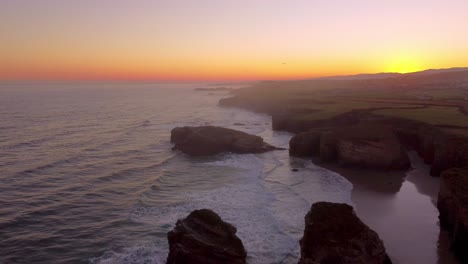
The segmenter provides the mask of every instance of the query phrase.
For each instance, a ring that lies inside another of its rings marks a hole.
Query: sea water
[[[171,149],[170,132],[173,127],[208,125],[228,127],[263,137],[265,141],[278,147],[287,148],[291,133],[271,131],[271,117],[239,109],[218,107],[219,99],[229,96],[228,92],[193,91],[200,84],[16,84],[0,86],[0,263],[164,263],[168,253],[167,234],[174,226],[177,220],[188,215],[192,210],[206,208],[213,210],[225,220],[237,227],[237,234],[243,242],[248,253],[248,263],[297,263],[299,256],[299,241],[304,231],[304,216],[315,201],[350,202],[352,184],[339,175],[316,166],[307,160],[289,157],[287,149],[260,154],[223,154],[207,157],[191,157]]]

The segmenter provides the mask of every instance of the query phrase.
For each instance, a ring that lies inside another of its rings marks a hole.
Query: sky
[[[303,0],[73,0],[0,0],[0,80],[181,80],[249,80],[298,79],[347,74],[385,72],[409,72],[432,68],[468,67],[468,1],[464,0]]]

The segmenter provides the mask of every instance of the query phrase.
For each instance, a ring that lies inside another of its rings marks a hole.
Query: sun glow
[[[419,71],[424,70],[424,67],[421,62],[417,59],[404,56],[406,57],[399,57],[392,59],[387,69],[388,72],[405,73],[415,72]]]
[[[251,0],[248,5],[240,1],[217,0],[195,1],[174,0],[170,1],[0,1],[0,29],[2,40],[0,47],[0,80],[182,80],[251,80],[304,79],[316,77],[365,73],[390,72],[406,73],[427,69],[462,67],[468,66],[468,37],[466,33],[468,1],[457,0],[437,1],[425,1],[423,6],[417,1],[369,1],[365,0],[347,1],[320,1],[277,1]],[[398,23],[393,19],[398,13]]]

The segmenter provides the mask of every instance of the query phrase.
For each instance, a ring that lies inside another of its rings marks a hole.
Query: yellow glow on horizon
[[[414,57],[410,56],[398,56],[400,57],[392,58],[390,61],[389,65],[386,70],[388,72],[402,73],[402,74],[420,71],[425,70],[425,69],[420,60]]]
[[[278,1],[250,0],[248,4],[241,1],[216,0],[208,1],[185,1],[181,0],[161,1],[142,0],[138,1],[53,1],[47,5],[40,1],[0,1],[0,9],[2,40],[0,47],[0,80],[151,80],[262,80],[307,79],[317,77],[366,73],[393,72],[405,73],[428,69],[459,67],[468,67],[468,37],[466,33],[468,1],[455,0],[439,1],[426,1],[424,5],[409,1],[341,1],[339,5],[332,1]],[[398,13],[398,20],[393,19]]]

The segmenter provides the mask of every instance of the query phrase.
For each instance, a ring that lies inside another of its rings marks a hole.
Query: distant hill
[[[428,77],[426,76],[431,75],[447,75],[447,77],[451,76],[455,77],[459,77],[465,73],[468,80],[468,67],[456,67],[458,68],[440,69],[430,69],[422,71],[404,74],[400,73],[386,73],[364,74],[351,75],[339,76],[335,76],[316,78],[314,79],[327,80],[355,80],[378,79],[385,79],[398,77],[402,78],[422,76]]]

